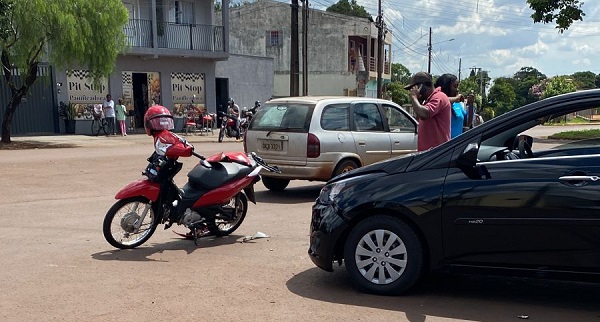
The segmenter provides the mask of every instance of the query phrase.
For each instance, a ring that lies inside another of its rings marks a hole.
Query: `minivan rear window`
[[[267,103],[260,108],[250,124],[249,130],[263,130],[270,131],[275,130],[279,131],[302,132],[308,132],[310,121],[314,107],[314,105],[299,104],[289,104],[285,103],[275,104],[271,104]]]

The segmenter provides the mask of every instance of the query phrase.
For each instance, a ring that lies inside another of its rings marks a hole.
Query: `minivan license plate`
[[[276,151],[281,151],[283,148],[283,142],[281,141],[275,141],[269,140],[271,141],[262,141],[262,148],[263,150]]]

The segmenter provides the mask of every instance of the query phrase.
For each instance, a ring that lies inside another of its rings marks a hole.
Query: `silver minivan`
[[[417,121],[401,107],[390,101],[381,99],[360,97],[313,97],[307,96],[273,99],[261,106],[252,120],[246,133],[244,147],[246,152],[255,152],[268,163],[280,167],[281,173],[263,172],[262,177],[265,187],[273,191],[283,191],[292,180],[326,181],[341,173],[393,157],[415,152],[417,144]]]

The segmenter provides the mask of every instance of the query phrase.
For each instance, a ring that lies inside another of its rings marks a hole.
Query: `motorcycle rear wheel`
[[[223,128],[221,128],[219,132],[218,141],[218,142],[222,142],[224,138],[225,134],[225,129]]]
[[[245,218],[247,211],[248,201],[246,196],[244,193],[240,192],[225,205],[222,206],[225,208],[235,208],[235,213],[234,217],[230,220],[219,218],[215,218],[214,224],[208,226],[209,230],[213,235],[218,236],[224,236],[229,235],[235,231],[242,223]],[[224,216],[217,214],[217,217]]]
[[[108,243],[117,248],[124,249],[131,249],[140,246],[152,236],[156,229],[159,222],[148,199],[141,197],[134,197],[123,199],[116,202],[108,211],[104,219],[103,226],[103,233],[105,238]],[[139,229],[135,229],[135,224],[140,220],[145,208],[147,212]]]

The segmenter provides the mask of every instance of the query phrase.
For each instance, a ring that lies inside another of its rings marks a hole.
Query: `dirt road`
[[[310,208],[322,184],[295,181],[283,194],[271,194],[259,183],[257,187],[258,205],[250,204],[247,219],[234,235],[224,238],[201,240],[199,246],[179,238],[170,231],[158,230],[148,243],[135,250],[123,251],[112,248],[103,238],[101,229],[103,216],[114,201],[113,195],[125,184],[139,177],[152,148],[147,137],[129,138],[106,138],[116,143],[84,144],[79,148],[0,151],[0,235],[2,270],[0,277],[0,321],[7,321],[242,321],[459,321],[517,321],[521,315],[536,321],[597,321],[600,311],[598,302],[600,291],[596,284],[556,282],[463,275],[435,275],[426,279],[409,297],[381,297],[358,293],[351,287],[343,266],[330,274],[314,267],[307,255]],[[195,150],[205,155],[224,150],[240,150],[241,143],[216,143],[198,139]],[[260,231],[272,237],[241,243],[242,238]],[[194,161],[190,158],[177,179],[181,185]]]

